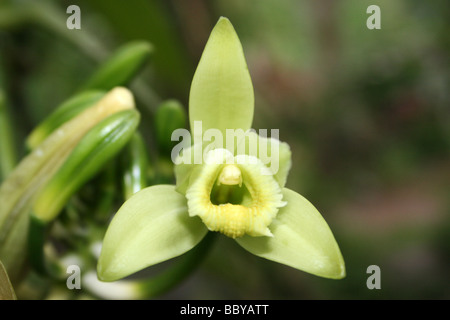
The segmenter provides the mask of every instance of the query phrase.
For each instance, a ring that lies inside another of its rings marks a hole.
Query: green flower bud
[[[64,102],[50,115],[33,130],[28,137],[26,142],[27,146],[31,150],[35,148],[51,134],[56,129],[66,122],[73,118],[84,110],[98,102],[105,94],[105,92],[96,90],[97,91],[89,91],[83,92],[72,97]]]
[[[131,80],[141,69],[146,62],[152,51],[152,47],[149,43],[141,41],[140,42],[136,41],[136,42],[129,43],[120,48],[103,64],[99,68],[86,82],[83,87],[84,90],[91,89],[98,89],[109,90],[114,87],[128,84]]]
[[[55,218],[72,194],[76,192],[80,186],[90,179],[109,160],[128,142],[137,127],[140,117],[139,113],[135,110],[125,110],[110,116],[99,123],[84,136],[59,170],[49,182],[38,194],[33,209],[33,214],[38,218],[45,221],[49,221]]]
[[[155,123],[156,137],[158,144],[164,152],[170,151],[173,147],[175,143],[171,139],[173,131],[179,128],[184,128],[186,124],[186,112],[181,104],[176,100],[167,100],[162,103],[157,110],[155,116]]]
[[[134,100],[131,92],[124,88],[118,87],[107,93],[98,103],[83,111],[74,118],[60,126],[52,133],[37,147],[19,163],[0,186],[0,258],[13,282],[20,273],[22,265],[26,256],[27,236],[29,225],[29,213],[36,198],[37,192],[41,191],[52,178],[87,133],[99,123],[110,116],[124,110],[134,109]],[[116,146],[122,145],[115,140],[121,141],[115,134],[111,134],[108,142]],[[135,120],[130,120],[129,124],[118,130],[132,131]],[[114,126],[105,130],[112,130]],[[123,121],[128,122],[127,118]],[[128,116],[132,118],[137,116]]]
[[[123,185],[124,198],[127,199],[134,194],[147,186],[147,176],[148,158],[144,142],[142,136],[136,132],[132,137],[130,141],[127,145],[121,158],[122,176],[122,187]]]

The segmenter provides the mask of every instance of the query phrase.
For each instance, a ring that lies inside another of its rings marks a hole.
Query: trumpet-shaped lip
[[[192,177],[193,181],[187,191],[188,207],[190,216],[199,216],[210,231],[220,232],[232,238],[237,238],[247,234],[251,236],[273,236],[268,227],[276,216],[279,208],[287,204],[282,199],[281,189],[270,170],[256,157],[245,155],[239,155],[235,157],[226,149],[216,149],[208,152],[204,166],[199,167]],[[234,185],[244,185],[249,195],[238,204],[229,203],[215,204],[211,201],[211,193],[216,182],[221,183],[231,176]]]

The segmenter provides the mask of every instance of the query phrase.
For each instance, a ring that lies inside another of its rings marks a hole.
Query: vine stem
[[[151,298],[162,295],[183,281],[197,268],[207,255],[213,243],[217,233],[215,232],[208,232],[204,239],[193,249],[181,257],[179,261],[158,275],[148,279],[140,283],[139,287],[144,297]]]
[[[11,125],[11,120],[7,108],[5,95],[2,89],[0,87],[0,151],[1,149],[0,156],[0,177],[5,178],[13,169],[17,163],[18,156],[14,144],[14,136],[13,131]]]
[[[46,256],[44,248],[47,236],[47,223],[40,220],[33,215],[30,215],[30,220],[28,238],[28,254],[30,263],[34,270],[41,275],[46,276],[53,278],[60,279],[64,276],[57,264],[51,262]]]

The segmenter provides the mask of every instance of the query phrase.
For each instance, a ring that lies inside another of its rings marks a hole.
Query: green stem
[[[212,246],[213,241],[217,233],[213,232],[209,232],[201,242],[193,249],[180,258],[182,259],[160,274],[141,283],[140,288],[143,294],[147,298],[156,297],[168,291],[183,281],[197,268],[206,256]]]
[[[117,170],[115,161],[110,161],[106,166],[105,170],[101,173],[99,187],[101,191],[100,195],[97,201],[96,200],[97,204],[93,210],[92,218],[93,216],[97,222],[103,223],[107,222],[111,216],[111,211],[113,210],[114,202],[117,196],[117,188],[115,184],[116,183],[115,179],[116,179],[115,175]]]
[[[45,237],[46,225],[36,218],[31,215],[31,219],[29,229],[29,241],[28,246],[30,262],[33,268],[40,274],[46,274],[46,269],[44,257],[44,249]]]
[[[11,172],[17,163],[17,155],[16,150],[14,146],[14,142],[10,117],[7,109],[6,100],[3,90],[0,89],[0,154],[0,178],[3,179]]]
[[[28,245],[28,251],[30,263],[33,269],[41,275],[45,276],[49,276],[52,278],[61,278],[61,273],[59,269],[56,264],[50,263],[45,254],[44,248],[46,240],[47,227],[46,223],[31,215],[30,220],[29,230]]]

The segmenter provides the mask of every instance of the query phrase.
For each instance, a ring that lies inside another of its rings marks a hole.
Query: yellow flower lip
[[[190,216],[199,216],[210,231],[220,232],[232,238],[237,238],[247,234],[251,236],[273,236],[268,227],[278,212],[279,208],[287,204],[282,199],[281,188],[271,174],[267,174],[268,168],[256,157],[239,155],[235,157],[228,151],[223,148],[209,151],[205,165],[199,167],[194,175],[193,181],[187,191],[188,207]]]

